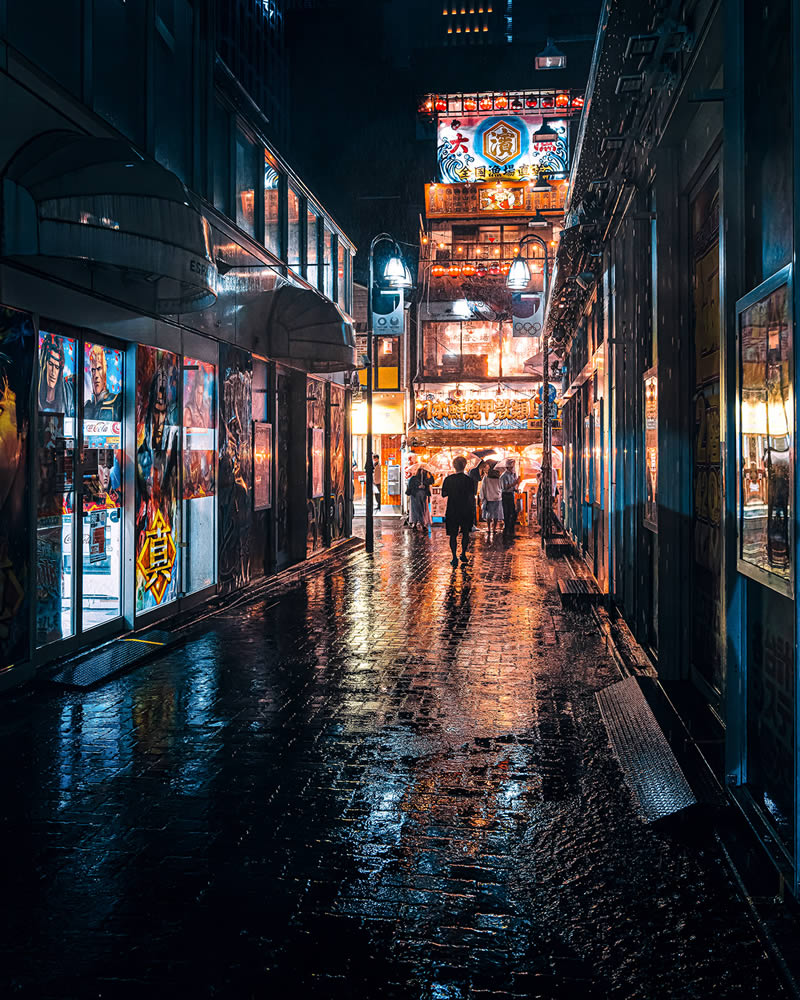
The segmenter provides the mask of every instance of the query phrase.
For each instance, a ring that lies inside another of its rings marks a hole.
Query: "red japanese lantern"
[[[486,268],[484,267],[479,267],[476,272],[478,277],[482,277],[480,278],[486,277],[487,273],[488,273]]]
[[[510,264],[505,263],[500,266],[500,273],[504,275],[508,274],[510,269]]]
[[[526,108],[537,108],[539,103],[538,98],[532,97],[526,98]]]
[[[585,102],[584,97],[579,95],[573,98],[571,103],[573,108],[582,108]]]
[[[433,110],[433,101],[427,98],[420,107],[420,112],[429,112]]]
[[[556,95],[555,100],[555,106],[558,108],[567,108],[569,105],[569,96],[566,92],[561,92]]]
[[[518,97],[511,102],[510,108],[514,110],[523,110],[523,102]]]
[[[476,272],[475,266],[471,264],[465,264],[462,268],[462,274],[465,276],[474,276]]]
[[[447,109],[447,102],[442,99],[437,99],[435,102],[435,110],[438,112],[445,112]]]
[[[542,97],[540,105],[543,108],[552,108],[554,103],[552,97]]]
[[[469,98],[464,100],[463,105],[465,111],[473,111],[477,110],[477,100]]]
[[[506,96],[501,96],[495,99],[495,108],[499,110],[505,110],[508,106],[508,102]]]
[[[492,103],[491,98],[485,97],[480,100],[479,105],[480,110],[484,111],[492,109]]]
[[[434,264],[431,270],[432,275],[436,277],[440,277],[444,275],[446,270],[444,266],[440,264]]]
[[[461,272],[461,268],[457,265],[451,265],[448,269],[447,273],[451,277],[455,277],[459,276]]]
[[[500,266],[496,265],[492,265],[490,269],[489,270],[490,274],[495,275],[499,275],[501,272]]]

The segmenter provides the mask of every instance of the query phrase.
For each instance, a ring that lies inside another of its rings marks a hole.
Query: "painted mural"
[[[167,604],[176,598],[178,592],[180,539],[178,508],[180,421],[178,402],[179,358],[171,352],[140,346],[137,350],[136,433],[136,517],[135,521],[136,579],[136,613]]]
[[[252,384],[253,368],[251,354],[232,345],[220,343],[220,370],[221,380],[220,403],[219,504],[219,581],[223,592],[229,592],[245,585],[250,578],[251,550],[252,479],[253,471],[252,442]]]
[[[457,183],[498,179],[522,179],[533,176],[543,167],[553,176],[566,176],[569,169],[569,129],[565,119],[546,119],[547,135],[540,135],[540,130],[545,122],[542,115],[519,114],[482,117],[439,118],[437,152],[440,182]]]
[[[0,306],[0,669],[27,657],[29,640],[30,567],[29,563],[30,529],[27,505],[29,461],[30,403],[35,345],[34,328],[31,315]]]

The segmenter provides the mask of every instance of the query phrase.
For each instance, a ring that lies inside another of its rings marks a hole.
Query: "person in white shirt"
[[[502,503],[502,491],[500,473],[492,468],[481,481],[479,494],[482,502],[482,515],[487,524],[490,536],[496,530],[503,516]]]
[[[513,532],[516,520],[516,508],[515,491],[519,482],[515,469],[514,461],[508,461],[506,470],[500,480],[502,495],[502,503],[504,526],[504,534],[509,535]]]

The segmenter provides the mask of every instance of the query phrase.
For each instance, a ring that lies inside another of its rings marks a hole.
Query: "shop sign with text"
[[[431,399],[418,401],[416,408],[416,429],[497,430],[511,430],[540,429],[542,425],[543,407],[540,387],[538,393],[532,398],[512,398],[500,396],[455,400],[441,400]],[[560,409],[556,397],[555,387],[550,385],[550,414],[553,428],[560,427]]]
[[[536,134],[543,121],[541,115],[506,115],[501,116],[440,119],[438,127],[437,152],[440,180],[444,183],[458,183],[499,179],[524,179],[535,175],[542,168],[551,176],[565,176],[569,169],[569,154],[568,123],[562,119],[548,119],[546,125],[555,136],[542,140],[537,139]]]

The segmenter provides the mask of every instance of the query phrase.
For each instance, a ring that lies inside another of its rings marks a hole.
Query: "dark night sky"
[[[517,0],[514,11],[514,43],[490,46],[446,47],[424,46],[431,4],[441,16],[438,0],[311,0],[314,6],[290,12],[287,17],[287,51],[290,69],[291,120],[288,156],[297,170],[359,247],[355,277],[363,280],[369,241],[373,233],[386,228],[399,238],[415,244],[425,182],[433,179],[436,141],[417,126],[416,109],[418,96],[432,90],[508,89],[541,86],[583,87],[587,76],[592,43],[562,44],[570,59],[567,70],[538,74],[533,70],[534,55],[543,48],[548,35],[558,38],[595,33],[601,0],[572,0],[567,16],[550,13],[528,0]]]

